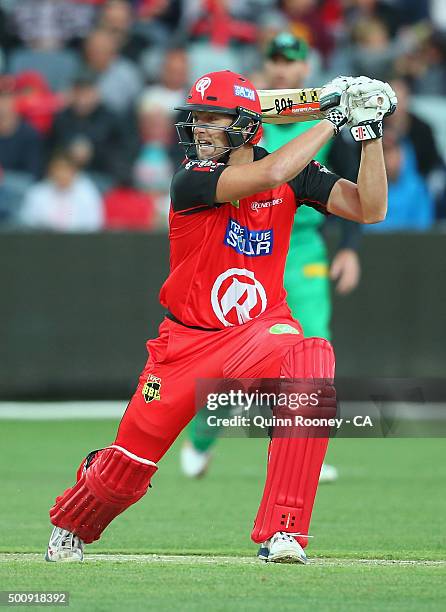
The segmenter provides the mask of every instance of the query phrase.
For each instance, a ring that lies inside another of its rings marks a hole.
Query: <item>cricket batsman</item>
[[[298,319],[306,336],[316,336],[330,340],[331,301],[329,275],[336,279],[338,292],[346,293],[354,289],[359,280],[360,265],[356,249],[359,231],[359,225],[340,219],[341,242],[330,267],[327,249],[320,230],[327,217],[315,208],[303,206],[296,212],[285,269],[284,284],[287,294],[287,303],[294,318]],[[305,41],[288,32],[282,32],[272,39],[266,50],[264,68],[267,89],[284,89],[303,88],[310,70],[309,57],[310,49]],[[207,424],[208,411],[200,410],[187,428],[188,437],[183,444],[180,455],[181,470],[187,477],[200,478],[207,472],[212,456],[211,449],[219,437],[221,429]],[[264,124],[263,129],[263,142],[270,153],[317,124],[317,120],[284,124]],[[333,482],[337,477],[337,467],[323,463],[318,482]],[[332,142],[327,142],[313,158],[326,167]]]
[[[80,464],[75,484],[60,495],[49,512],[53,528],[45,557],[49,561],[82,561],[84,545],[98,540],[110,521],[144,496],[163,456],[195,413],[195,387],[197,378],[322,379],[318,402],[322,410],[335,411],[334,380],[335,358],[328,340],[304,336],[299,322],[291,316],[283,286],[284,269],[296,209],[303,205],[361,223],[377,223],[385,218],[387,206],[387,185],[381,140],[383,117],[396,108],[396,97],[388,84],[366,78],[339,77],[326,85],[321,92],[320,101],[334,100],[338,102],[318,124],[270,154],[258,145],[262,133],[260,100],[254,86],[244,76],[225,70],[204,75],[192,87],[184,106],[190,117],[176,126],[187,157],[171,181],[170,242],[170,274],[160,291],[160,301],[167,311],[156,339],[147,341],[148,359],[118,429],[115,441],[104,449],[92,451]],[[328,443],[327,437],[281,437],[274,427],[269,447],[266,481],[250,538],[268,550],[268,562],[307,563],[305,548],[320,471]],[[332,173],[313,160],[319,149],[348,124],[355,138],[363,141],[357,185]]]

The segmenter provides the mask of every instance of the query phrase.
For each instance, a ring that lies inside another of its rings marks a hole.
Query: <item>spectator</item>
[[[50,140],[50,148],[63,148],[67,150],[80,168],[94,174],[94,179],[100,183],[109,186],[110,180],[107,176],[112,173],[116,162],[121,154],[118,133],[118,118],[101,103],[100,94],[94,74],[84,69],[76,78],[71,93],[71,102],[68,107],[56,116]]]
[[[172,145],[172,128],[171,115],[162,102],[153,99],[151,100],[146,97],[139,106],[138,113],[140,137],[142,144],[134,169],[135,179],[138,187],[145,192],[151,194],[155,202],[157,217],[157,225],[167,225],[169,206],[169,195],[170,183],[174,168],[167,149]]]
[[[334,35],[336,39],[344,26],[344,13],[343,0],[323,0],[322,5],[320,8],[322,20],[324,24]]]
[[[178,135],[175,128],[174,119],[177,113],[176,109],[166,105],[163,92],[156,89],[140,97],[137,107],[137,128],[139,136],[139,144],[150,143],[158,143],[167,149],[178,141]]]
[[[415,24],[429,19],[429,14],[432,10],[430,5],[434,4],[434,0],[397,0],[396,2],[388,3],[387,8],[388,12],[392,10],[399,15],[400,22],[404,24]]]
[[[36,46],[24,48],[18,48],[10,54],[8,65],[10,73],[17,74],[27,71],[34,71],[43,75],[52,90],[56,92],[61,92],[65,91],[70,87],[73,78],[79,67],[79,59],[75,52],[69,49],[56,49],[47,47],[47,41],[40,40],[36,42]]]
[[[40,137],[36,130],[23,120],[17,112],[14,92],[16,87],[15,78],[3,75],[0,79],[0,166],[4,170],[24,173],[34,178],[41,176],[43,160],[43,145]]]
[[[227,69],[237,72],[250,72],[258,62],[255,44],[257,40],[257,28],[255,24],[238,18],[231,13],[229,0],[203,0],[200,12],[197,19],[190,25],[189,64],[191,69],[190,80],[195,80],[201,74],[211,71]]]
[[[22,223],[25,227],[66,232],[90,232],[102,229],[103,223],[103,214],[101,197],[93,182],[86,176],[79,173],[76,165],[70,156],[65,153],[56,153],[49,163],[47,179],[32,186],[26,195],[21,215]]]
[[[14,32],[15,28],[11,22],[11,16],[6,10],[5,6],[0,6],[0,50],[8,51],[20,44],[20,41]],[[1,64],[0,69],[1,71]]]
[[[170,40],[178,27],[182,13],[191,2],[184,2],[184,0],[139,0],[138,5],[138,19],[135,25],[134,32],[142,35],[146,40],[148,44],[162,47],[166,47],[166,42]]]
[[[387,125],[392,127],[400,140],[409,142],[414,148],[418,170],[425,180],[430,193],[435,202],[437,211],[436,216],[444,219],[446,203],[446,167],[437,146],[431,126],[409,110],[410,96],[410,88],[404,79],[392,79],[391,84],[395,91],[398,98],[398,111],[387,120]]]
[[[18,115],[15,106],[15,98],[14,94],[15,82],[12,76],[2,76],[0,80],[0,222],[13,224],[19,212],[20,206],[27,189],[41,173],[43,158],[43,145],[39,134]]]
[[[133,31],[134,16],[131,4],[126,0],[107,0],[104,5],[100,13],[98,22],[99,28],[104,30],[110,33],[114,36],[118,51],[122,56],[138,63],[141,54],[147,46],[147,40],[140,34]]]
[[[110,32],[98,29],[91,33],[87,38],[84,45],[85,66],[98,75],[98,84],[103,103],[109,110],[123,114],[129,111],[135,99],[142,90],[143,83],[138,69],[131,61],[120,56],[117,51],[117,46],[115,38]]]
[[[65,91],[70,87],[72,79],[79,68],[79,58],[76,52],[63,46],[77,37],[84,37],[91,28],[94,12],[93,7],[68,0],[24,0],[15,4],[12,10],[12,19],[18,36],[26,46],[13,49],[9,56],[8,67],[10,72],[16,74],[26,71],[36,71],[43,75],[53,91]]]
[[[116,170],[115,177],[116,181],[116,185],[104,195],[104,205],[105,229],[112,230],[148,230],[153,229],[155,221],[155,209],[154,201],[150,194],[141,192],[134,187],[133,182],[131,169],[127,163],[123,162]]]
[[[257,33],[257,29],[251,22],[234,15],[228,0],[204,0],[202,3],[202,10],[197,20],[191,25],[191,35],[193,39],[201,38],[205,38],[211,41],[216,47],[227,47],[232,44],[255,44]]]
[[[441,156],[438,150],[430,125],[412,113],[409,108],[410,100],[410,90],[406,80],[398,78],[389,81],[396,94],[398,99],[398,111],[387,119],[387,124],[393,128],[400,139],[408,139],[414,147],[418,169],[425,178],[431,173],[443,165]]]
[[[344,18],[346,26],[349,31],[353,30],[358,22],[365,22],[371,19],[373,20],[377,19],[384,24],[391,37],[394,38],[404,19],[406,11],[402,9],[399,0],[394,1],[378,0],[349,0],[348,2],[344,1],[345,6],[344,11]],[[421,0],[415,0],[418,4]],[[407,0],[402,1],[407,4]]]
[[[183,105],[189,80],[188,71],[188,59],[186,51],[180,48],[175,48],[167,51],[165,55],[160,75],[159,82],[144,89],[140,100],[143,102],[145,97],[163,99],[165,108],[171,110],[178,106]]]
[[[257,38],[259,50],[259,57],[263,54],[274,37],[283,32],[287,31],[288,27],[288,21],[283,13],[277,9],[271,9],[259,12],[258,21],[259,29]],[[261,64],[255,68],[260,72],[263,68]]]
[[[52,126],[54,114],[59,111],[65,104],[66,100],[65,95],[54,93],[50,90],[48,84],[45,79],[40,73],[32,71],[27,71],[17,75],[16,80],[16,107],[20,115],[41,134],[46,137]]]
[[[414,69],[411,75],[414,79],[414,93],[422,95],[431,95],[446,96],[446,32],[438,32],[433,33],[424,43],[418,56],[414,62]]]
[[[327,62],[333,48],[334,42],[333,38],[323,19],[318,0],[281,0],[280,6],[281,6],[290,23],[290,30],[296,37],[304,39],[310,47],[317,49],[324,59]]]
[[[147,81],[153,83],[158,80],[165,51],[170,46],[178,46],[184,44],[187,37],[188,28],[187,21],[184,17],[190,6],[202,0],[193,0],[186,3],[182,0],[140,0],[137,5],[137,18],[133,28],[133,33],[142,36],[146,43],[146,49],[139,59],[139,63]],[[180,27],[180,19],[182,22]]]
[[[85,37],[92,27],[95,14],[95,10],[91,3],[68,0],[20,0],[20,2],[15,2],[12,9],[12,18],[18,38],[26,44],[33,47],[38,40],[46,40],[51,48],[60,48],[68,42],[79,37]]]
[[[415,41],[412,37],[408,37],[391,40],[388,28],[385,22],[375,17],[367,18],[363,17],[355,23],[351,33],[351,40],[344,46],[339,47],[333,55],[330,64],[330,71],[331,75],[346,74],[358,75],[364,74],[372,78],[387,80],[392,72],[395,60],[402,54],[407,52],[414,47]]]
[[[434,204],[422,176],[418,173],[415,154],[412,146],[408,143],[400,143],[394,131],[387,129],[383,139],[385,161],[389,184],[388,199],[389,203],[387,215],[385,221],[375,225],[364,226],[364,232],[382,232],[408,230],[426,231],[434,224]]]

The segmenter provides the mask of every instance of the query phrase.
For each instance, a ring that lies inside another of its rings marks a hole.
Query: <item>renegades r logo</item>
[[[211,84],[212,80],[208,77],[206,76],[199,79],[199,80],[196,84],[195,88],[197,92],[201,94],[202,99],[204,99],[204,94]]]
[[[218,276],[215,281],[211,291],[211,302],[213,310],[217,318],[227,327],[243,324],[264,312],[267,306],[267,296],[264,288],[251,270],[235,268],[230,268]]]
[[[161,379],[157,377],[150,373],[147,380],[142,389],[142,394],[146,403],[148,403],[154,400],[160,400]]]

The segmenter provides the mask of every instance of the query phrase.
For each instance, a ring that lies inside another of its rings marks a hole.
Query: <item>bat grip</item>
[[[341,99],[341,95],[337,93],[333,93],[324,97],[324,98],[320,103],[320,111],[324,111],[328,110],[337,106],[339,106]]]

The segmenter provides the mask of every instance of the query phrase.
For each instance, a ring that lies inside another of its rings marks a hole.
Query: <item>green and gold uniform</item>
[[[287,294],[287,301],[294,317],[299,320],[307,337],[314,336],[330,339],[329,325],[331,314],[331,305],[328,272],[328,258],[326,246],[320,232],[320,228],[325,219],[324,215],[309,207],[303,206],[298,209],[291,237],[289,252],[286,265],[284,283]],[[280,125],[264,124],[264,137],[267,151],[272,152],[318,123],[314,121]],[[326,165],[331,143],[327,143],[319,152],[315,158],[319,163]]]

